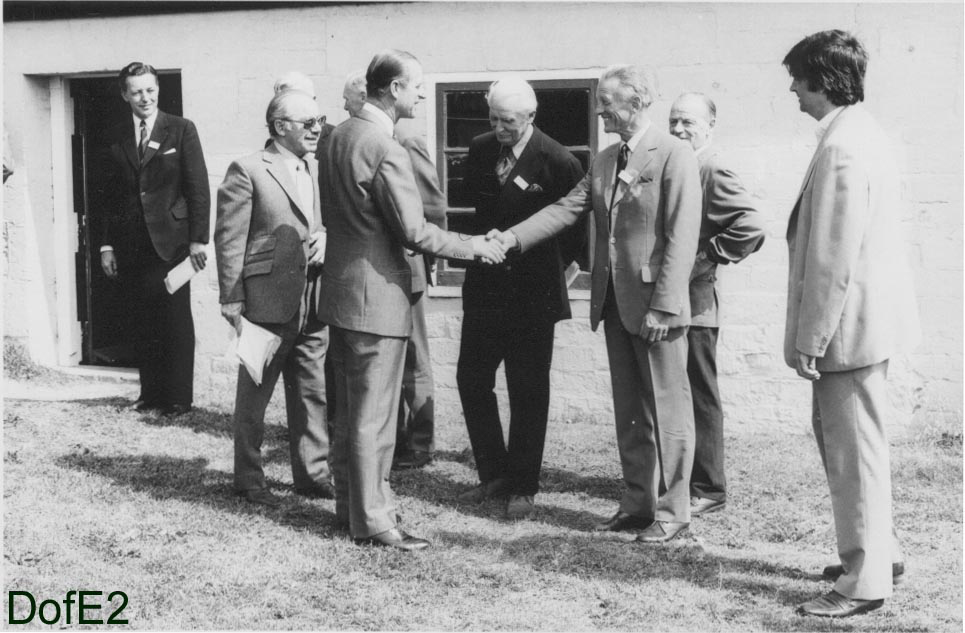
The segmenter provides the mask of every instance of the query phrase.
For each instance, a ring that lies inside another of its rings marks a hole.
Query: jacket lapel
[[[817,159],[826,144],[827,139],[831,136],[842,120],[847,118],[853,106],[845,106],[832,121],[815,150],[813,154],[798,193],[794,206],[790,215],[786,236],[789,242],[793,237],[795,232],[797,219],[799,212],[804,192],[812,177],[817,163]]]
[[[122,129],[120,144],[123,152],[132,167],[136,172],[140,167],[140,161],[137,152],[137,141],[134,130],[132,118],[128,117]]]
[[[533,125],[533,133],[530,138],[506,179],[505,183],[501,188],[501,198],[505,198],[509,194],[525,191],[514,182],[520,175],[528,184],[532,184],[526,176],[531,173],[532,166],[537,162],[542,149],[542,133]],[[497,158],[493,161],[494,166],[498,160],[500,144],[497,141]]]
[[[280,154],[273,144],[267,149],[263,150],[262,154],[264,162],[268,163],[266,169],[271,176],[276,180],[292,203],[293,207],[300,219],[307,228],[308,224],[308,216],[302,206],[296,185],[292,180],[289,172],[282,159]],[[313,187],[313,189],[317,188],[317,182]]]

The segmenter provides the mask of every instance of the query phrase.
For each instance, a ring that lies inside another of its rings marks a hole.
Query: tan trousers
[[[868,600],[888,598],[892,593],[892,563],[901,561],[901,554],[893,534],[891,484],[889,450],[885,427],[890,407],[886,390],[888,360],[871,366],[843,372],[823,372],[821,378],[813,384],[813,406],[812,423],[829,484],[839,556],[845,572],[834,585],[835,591],[849,598]]]

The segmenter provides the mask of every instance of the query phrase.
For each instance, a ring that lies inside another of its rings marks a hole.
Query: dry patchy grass
[[[962,629],[962,437],[939,441],[909,440],[894,445],[896,523],[906,551],[910,577],[881,610],[860,618],[834,621],[797,617],[792,607],[828,589],[817,573],[835,558],[828,496],[813,439],[799,432],[727,437],[731,499],[727,511],[694,521],[694,537],[664,549],[632,545],[630,534],[593,534],[588,527],[614,510],[621,488],[613,431],[609,423],[550,424],[538,514],[533,521],[506,522],[495,502],[467,508],[452,500],[475,479],[465,431],[458,419],[440,425],[437,460],[424,470],[392,475],[407,529],[433,541],[433,549],[413,555],[356,545],[335,526],[333,501],[307,501],[292,494],[282,404],[273,402],[265,448],[268,478],[286,501],[279,511],[256,509],[231,496],[231,413],[213,399],[203,408],[177,419],[130,412],[122,398],[60,402],[7,401],[4,422],[4,569],[6,590],[26,590],[41,598],[61,599],[69,589],[123,590],[131,598],[125,613],[133,629],[519,630],[786,631],[950,631]]]

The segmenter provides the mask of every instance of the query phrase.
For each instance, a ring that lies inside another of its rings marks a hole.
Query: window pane
[[[589,91],[585,89],[545,89],[536,91],[538,106],[535,122],[538,127],[556,141],[565,146],[582,145],[589,146],[589,132],[588,121],[590,117],[589,106]]]
[[[485,100],[485,91],[454,91],[446,93],[446,146],[450,148],[463,147],[467,148],[474,137],[490,130],[488,114],[488,106]]]
[[[447,171],[446,169],[447,179],[446,186],[448,205],[451,207],[472,207],[473,203],[471,198],[465,188],[464,183],[467,155],[466,153],[452,153],[446,155]]]

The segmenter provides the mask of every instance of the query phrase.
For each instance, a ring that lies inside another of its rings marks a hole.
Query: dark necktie
[[[501,186],[504,185],[515,164],[516,160],[511,147],[503,146],[495,167],[495,172]]]
[[[629,149],[627,144],[623,143],[619,151],[617,158],[613,191],[611,195],[610,207],[612,208],[615,199],[616,193],[620,180],[619,176],[627,166],[629,154]]]
[[[142,119],[140,122],[140,138],[138,146],[139,159],[143,160],[146,151],[148,139],[146,121]]]

